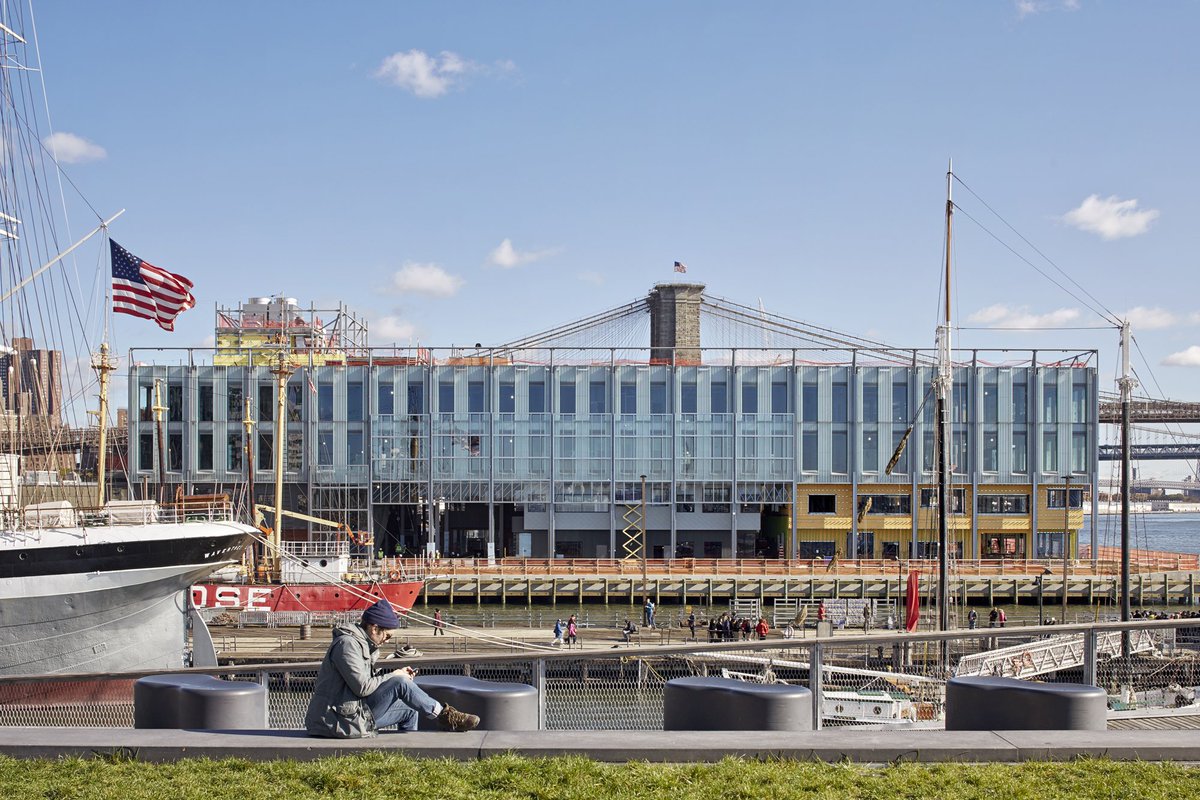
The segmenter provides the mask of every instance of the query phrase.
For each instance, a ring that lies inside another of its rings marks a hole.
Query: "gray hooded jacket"
[[[376,690],[387,677],[374,675],[374,662],[378,654],[378,648],[371,643],[362,627],[356,624],[336,627],[333,631],[333,641],[324,658],[317,677],[314,693],[307,710],[304,724],[309,735],[334,738],[358,738],[376,735],[374,718],[364,699]]]

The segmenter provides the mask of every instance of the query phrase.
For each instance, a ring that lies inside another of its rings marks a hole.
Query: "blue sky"
[[[133,317],[113,321],[117,347],[203,345],[212,335],[214,305],[277,292],[319,303],[341,300],[371,321],[374,343],[443,345],[501,342],[640,297],[679,260],[714,293],[800,319],[905,346],[931,346],[937,316],[946,163],[1008,223],[1114,314],[1132,316],[1152,394],[1200,400],[1199,219],[1195,34],[1200,4],[1046,0],[1013,2],[511,3],[276,2],[187,4],[114,0],[108,3],[47,3],[35,9],[60,161],[100,213],[127,207],[111,234],[133,253],[194,279],[199,303],[170,336]],[[1113,329],[990,333],[986,326],[1099,326],[1105,322],[991,239],[1020,240],[960,186],[955,198],[986,230],[961,215],[956,222],[956,314],[963,346],[1098,347],[1103,387],[1113,387],[1117,334]]]

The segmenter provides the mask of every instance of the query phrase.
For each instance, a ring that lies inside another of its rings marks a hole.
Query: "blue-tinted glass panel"
[[[788,386],[786,382],[773,382],[771,385],[771,414],[784,414],[789,413],[788,390]]]
[[[683,382],[680,387],[680,412],[684,414],[693,414],[697,413],[697,386],[695,382]]]
[[[515,413],[515,384],[512,382],[502,382],[499,384],[498,407],[499,413]]]
[[[440,382],[438,389],[438,413],[450,413],[454,411],[454,403],[455,399],[454,384],[450,382]]]
[[[714,414],[721,414],[728,413],[728,393],[727,384],[722,381],[720,382],[713,382],[710,387],[710,411]]]
[[[667,413],[667,397],[666,384],[663,382],[653,382],[650,386],[650,414],[663,414]]]
[[[486,403],[485,386],[483,382],[479,381],[472,381],[468,383],[468,413],[483,413],[486,409]]]
[[[407,385],[407,409],[409,414],[420,414],[424,413],[424,388],[422,383],[410,381]]]
[[[546,408],[546,402],[545,383],[540,381],[528,383],[528,411],[531,413],[544,413]]]
[[[607,409],[606,394],[606,384],[602,381],[593,381],[589,383],[589,414],[601,414],[606,413]]]
[[[360,381],[353,381],[348,383],[347,388],[347,420],[357,422],[363,420],[364,414],[364,384]]]
[[[563,414],[575,414],[577,410],[576,407],[576,385],[572,382],[561,383],[559,388],[560,390],[558,413]]]

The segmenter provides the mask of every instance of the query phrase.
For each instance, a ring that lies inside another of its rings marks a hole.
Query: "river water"
[[[1131,546],[1135,548],[1193,554],[1200,553],[1200,513],[1153,512],[1130,515]],[[1097,545],[1120,547],[1120,516],[1115,514],[1102,514],[1097,517]],[[1086,546],[1091,543],[1090,517],[1085,517],[1084,527],[1079,536],[1079,545]]]

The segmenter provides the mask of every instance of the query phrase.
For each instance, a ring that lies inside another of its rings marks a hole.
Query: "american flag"
[[[110,239],[110,247],[113,282],[113,311],[153,320],[164,330],[173,331],[175,318],[184,311],[194,307],[195,299],[190,292],[193,287],[192,282],[183,277],[154,266],[138,258]]]
[[[683,263],[675,260],[674,265],[674,271],[680,273],[686,273],[687,269],[686,265]]]

